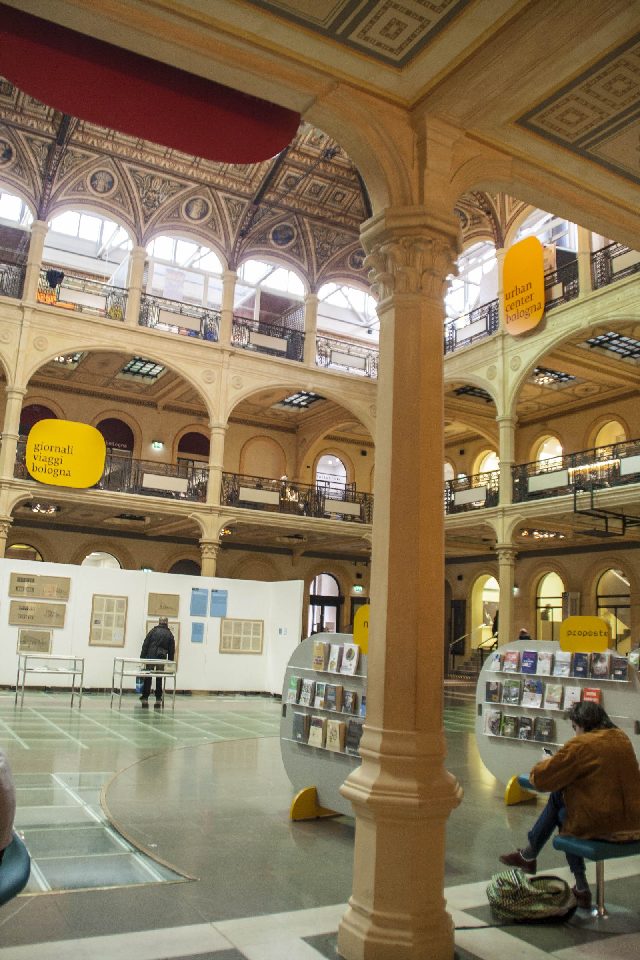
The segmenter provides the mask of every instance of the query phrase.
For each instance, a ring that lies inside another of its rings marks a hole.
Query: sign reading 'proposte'
[[[26,447],[26,468],[35,481],[51,485],[78,488],[87,488],[92,486],[101,478],[104,468],[106,453],[106,444],[100,432],[92,426],[77,422],[53,419],[45,419],[36,423],[29,432]]]
[[[545,307],[544,276],[544,253],[542,245],[536,237],[528,237],[511,247],[505,255],[503,273],[504,305],[505,328],[509,334],[516,335],[526,332],[536,327],[542,318]]]

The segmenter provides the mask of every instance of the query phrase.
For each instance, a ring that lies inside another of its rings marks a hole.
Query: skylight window
[[[290,408],[302,409],[306,409],[314,403],[326,399],[323,397],[312,392],[300,391],[288,396],[279,402],[278,406],[282,406]]]
[[[121,374],[137,377],[157,380],[165,371],[165,367],[150,360],[138,357],[134,357],[122,368]]]
[[[238,278],[245,283],[261,286],[302,297],[305,292],[304,284],[299,276],[293,271],[265,262],[254,260],[246,260],[238,270]]]
[[[622,358],[629,359],[640,359],[640,341],[628,336],[622,335],[611,331],[588,339],[584,342],[591,348],[600,348],[609,351]]]
[[[492,398],[490,394],[482,388],[469,385],[465,385],[454,389],[453,393],[457,396],[466,396],[478,399],[482,399],[486,402],[492,402]]]
[[[33,221],[33,216],[28,206],[19,197],[6,193],[0,191],[0,219],[14,223],[20,226],[29,226]]]
[[[543,386],[557,386],[564,385],[576,380],[576,377],[567,373],[542,367],[536,367],[533,372],[531,379],[536,385]]]

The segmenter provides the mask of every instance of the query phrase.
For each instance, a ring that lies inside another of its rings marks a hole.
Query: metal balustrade
[[[578,261],[576,259],[557,269],[546,273],[544,278],[545,298],[545,310],[548,311],[561,304],[575,299],[579,294]]]
[[[23,294],[24,281],[25,275],[25,267],[21,265],[0,262],[0,296],[15,298],[21,298]]]
[[[444,503],[445,515],[449,515],[497,506],[499,502],[499,471],[489,471],[465,477],[456,478],[446,481],[444,485]]]
[[[325,335],[318,335],[316,339],[316,365],[321,367],[341,370],[373,379],[377,379],[379,350],[335,337],[329,337]]]
[[[591,257],[591,272],[593,289],[601,288],[640,271],[640,252],[634,250],[623,244],[615,242],[599,250],[592,252]]]
[[[151,295],[144,293],[141,298],[139,318],[139,325],[181,335],[195,337],[215,343],[219,339],[220,311],[206,306],[191,304]]]
[[[496,299],[474,309],[470,313],[456,319],[446,321],[444,328],[444,351],[445,355],[454,351],[459,347],[466,346],[488,336],[497,331],[499,323],[498,300]]]
[[[37,302],[48,306],[52,306],[120,321],[124,321],[128,294],[127,290],[99,281],[70,275],[55,266],[40,271],[37,295]]]
[[[373,515],[373,495],[356,491],[354,484],[326,484],[321,482],[311,485],[291,481],[227,473],[223,473],[221,485],[221,505],[300,516],[340,520],[350,522],[371,523]]]
[[[232,346],[251,351],[301,362],[304,358],[304,345],[305,335],[303,330],[296,329],[279,323],[265,323],[252,319],[239,317],[234,315],[232,325]]]
[[[632,440],[582,451],[543,461],[536,461],[512,467],[513,502],[522,502],[566,495],[583,489],[615,487],[632,483],[640,483],[640,439]]]

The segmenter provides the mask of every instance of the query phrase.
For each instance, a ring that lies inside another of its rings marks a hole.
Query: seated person
[[[601,706],[590,701],[573,704],[567,714],[576,735],[557,751],[534,766],[528,777],[537,790],[551,792],[544,809],[529,833],[527,846],[499,857],[501,862],[535,875],[537,865],[536,858],[556,828],[563,834],[584,838],[621,842],[640,839],[640,771],[634,749],[627,735],[615,726]],[[584,858],[566,852],[567,862],[575,880],[573,891],[579,907],[588,909],[591,905],[591,892],[587,882]]]
[[[16,797],[12,774],[5,754],[0,749],[0,863],[7,845],[11,844],[16,804]]]

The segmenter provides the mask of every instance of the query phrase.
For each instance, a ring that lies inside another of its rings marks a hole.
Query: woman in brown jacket
[[[539,790],[551,791],[547,804],[529,833],[527,846],[513,853],[502,855],[499,861],[533,875],[536,871],[538,854],[557,827],[561,833],[583,838],[595,838],[618,842],[640,838],[640,771],[633,747],[628,737],[613,724],[601,706],[590,701],[573,704],[567,715],[576,735],[553,755],[535,765],[530,774],[531,783]],[[575,881],[574,893],[579,907],[591,907],[591,893],[587,882],[584,859],[567,852],[566,857]]]

